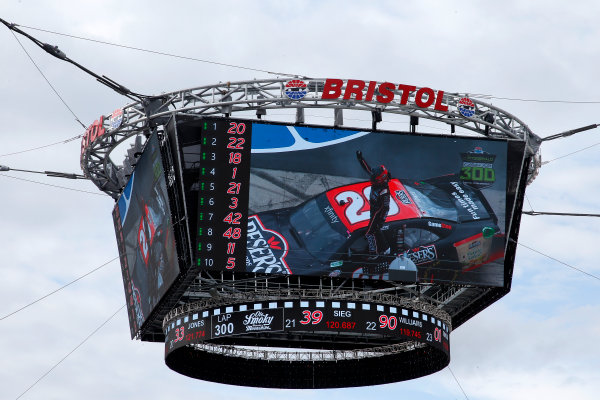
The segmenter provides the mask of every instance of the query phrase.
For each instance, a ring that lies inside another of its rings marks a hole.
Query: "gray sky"
[[[489,102],[519,117],[540,137],[599,122],[600,89],[597,77],[600,3],[591,1],[464,2],[432,1],[374,2],[342,1],[225,1],[215,2],[151,1],[2,1],[1,18],[17,24],[104,41],[260,69],[319,77],[353,78],[397,82],[443,90],[493,95]],[[545,254],[599,277],[600,218],[524,216],[519,241],[532,249],[518,247],[512,292],[456,330],[451,336],[452,370],[470,399],[595,399],[600,388],[600,321],[599,281],[540,254]],[[88,182],[75,182],[15,172],[0,174],[1,209],[0,318],[118,256],[111,218],[113,201]],[[22,397],[28,399],[180,398],[198,396],[209,399],[306,398],[334,400],[389,396],[417,399],[461,399],[465,397],[448,369],[414,381],[366,388],[311,391],[286,391],[240,388],[193,380],[170,371],[163,363],[164,345],[130,340],[126,313],[122,311]],[[82,280],[16,314],[1,320],[0,398],[15,399],[124,304],[120,267],[116,260]],[[14,168],[79,172],[79,140],[14,155],[6,154],[64,141],[84,132],[45,81],[8,29],[0,26],[0,89],[3,96],[0,112],[0,163]],[[219,82],[271,77],[262,73],[155,55],[22,28],[39,39],[58,46],[72,59],[140,93],[153,94]],[[537,179],[527,188],[526,210],[600,213],[600,165],[597,161],[600,145],[557,160],[566,154],[600,143],[600,129],[543,144],[544,164]],[[130,102],[70,65],[52,58],[20,36],[21,43],[84,125]],[[84,193],[14,179],[28,179],[90,192]],[[504,98],[571,101],[567,102],[514,101]],[[418,130],[428,132],[428,124],[423,121]]]

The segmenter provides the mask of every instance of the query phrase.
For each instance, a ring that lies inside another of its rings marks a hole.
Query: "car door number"
[[[345,216],[351,225],[357,224],[357,223],[369,220],[370,216],[369,198],[372,187],[368,186],[363,189],[363,193],[359,193],[355,191],[347,190],[336,195],[335,199],[338,204],[344,201],[347,205],[344,210]],[[394,199],[390,199],[390,206],[388,214],[388,217],[398,214],[400,210]]]

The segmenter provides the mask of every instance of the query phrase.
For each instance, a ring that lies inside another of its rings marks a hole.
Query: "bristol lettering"
[[[430,88],[425,87],[419,88],[413,85],[399,84],[388,82],[379,83],[374,81],[347,80],[344,89],[344,81],[341,79],[327,79],[325,82],[321,99],[339,99],[341,96],[344,100],[369,101],[374,101],[385,104],[392,103],[395,99],[397,93],[400,92],[400,95],[396,102],[401,105],[405,105],[409,103],[413,104],[420,108],[430,108],[431,106],[438,111],[448,111],[448,106],[443,103],[444,91],[438,90],[437,92]]]

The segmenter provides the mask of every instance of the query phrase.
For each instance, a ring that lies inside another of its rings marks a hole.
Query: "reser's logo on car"
[[[252,268],[250,272],[291,274],[291,272],[285,260],[288,250],[288,244],[285,238],[276,231],[265,228],[258,216],[254,215],[248,218],[247,244],[247,254],[246,261],[247,267]]]
[[[271,325],[274,319],[274,316],[260,311],[257,311],[253,313],[245,316],[243,323],[246,328],[246,332],[251,331],[258,331],[271,330]]]
[[[417,265],[433,261],[437,259],[436,249],[434,245],[429,245],[427,246],[421,246],[417,248],[412,249],[407,252],[407,256]]]
[[[275,240],[275,237],[273,236],[267,240],[267,242],[270,248],[278,250],[282,250],[282,248],[280,246],[280,241]]]

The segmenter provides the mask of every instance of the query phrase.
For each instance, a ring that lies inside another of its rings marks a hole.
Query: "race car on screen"
[[[462,183],[456,174],[422,181],[395,179],[389,180],[390,198],[389,213],[380,229],[384,243],[379,243],[380,254],[369,254],[365,231],[370,219],[369,200],[372,182],[362,182],[335,188],[320,194],[295,207],[266,211],[249,217],[248,222],[246,268],[247,272],[349,277],[379,279],[406,280],[404,275],[393,274],[399,263],[401,269],[416,270],[412,278],[422,281],[460,281],[460,275],[497,260],[502,263],[504,244],[504,234],[500,233],[496,216],[481,192]]]

